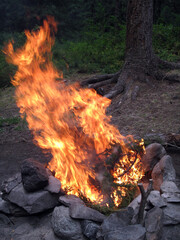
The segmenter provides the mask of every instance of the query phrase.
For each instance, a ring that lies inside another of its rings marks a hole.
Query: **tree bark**
[[[95,88],[96,90],[100,87],[107,84],[116,83],[114,87],[104,96],[108,98],[112,98],[121,93],[124,93],[119,102],[120,103],[128,99],[133,100],[135,99],[139,90],[139,86],[137,86],[137,82],[145,82],[151,84],[152,79],[163,79],[172,80],[169,76],[164,74],[163,72],[159,70],[158,66],[171,69],[180,68],[180,64],[170,63],[166,61],[161,60],[154,54],[152,46],[152,38],[153,16],[153,0],[129,0],[127,10],[127,19],[126,23],[127,27],[126,36],[126,40],[125,61],[122,70],[114,75],[110,74],[105,75],[91,79],[85,81],[82,85],[89,85],[90,88]],[[174,74],[173,80],[179,81]],[[99,84],[100,80],[102,82]]]

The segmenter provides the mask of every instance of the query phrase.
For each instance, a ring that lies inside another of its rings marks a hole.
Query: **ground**
[[[137,100],[131,103],[123,103],[123,105],[118,105],[118,96],[113,100],[107,112],[112,115],[112,123],[116,125],[119,129],[121,134],[126,135],[131,134],[135,136],[135,138],[143,138],[147,139],[147,137],[166,135],[170,133],[180,133],[180,83],[170,83],[162,80],[158,82],[156,81],[150,86],[146,84],[141,84],[141,90]],[[2,180],[11,176],[18,171],[21,161],[29,157],[33,157],[38,160],[44,163],[49,161],[51,157],[47,152],[43,152],[33,143],[33,139],[25,121],[19,118],[19,112],[14,99],[14,87],[10,87],[0,90],[0,185]],[[180,151],[178,150],[170,153],[173,157],[174,164],[178,179],[180,179]],[[75,74],[68,78],[68,81],[80,81],[88,77],[85,75]]]

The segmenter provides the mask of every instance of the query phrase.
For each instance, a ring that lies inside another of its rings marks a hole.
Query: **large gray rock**
[[[69,214],[69,208],[64,206],[60,206],[55,208],[52,215],[52,227],[54,231],[54,232],[60,239],[65,240],[84,240],[84,237],[82,233],[80,222],[71,218]]]
[[[161,240],[179,240],[180,238],[180,224],[176,225],[168,225],[163,227],[163,234]]]
[[[79,219],[90,220],[97,222],[103,222],[103,221],[105,218],[105,216],[96,210],[95,210],[91,208],[87,207],[84,205],[78,203],[70,205],[70,216],[75,219]]]
[[[0,196],[0,212],[1,212],[5,214],[16,216],[23,216],[27,215],[27,212],[23,209],[12,203],[8,201],[3,200]]]
[[[61,181],[60,183],[59,179],[55,178],[54,176],[50,175],[48,179],[48,185],[43,189],[46,190],[52,193],[60,193],[61,189]]]
[[[164,198],[161,196],[159,191],[155,190],[153,191],[151,191],[147,199],[148,206],[149,205],[151,205],[155,207],[163,207],[167,205],[167,204]]]
[[[119,229],[115,231],[111,231],[105,234],[104,239],[105,240],[144,240],[145,238],[145,232],[146,234],[145,228],[138,224],[139,225],[131,225],[120,228]]]
[[[158,208],[159,207],[155,207],[149,211],[148,212],[145,219],[146,237],[147,240],[157,240],[161,239],[162,233],[162,228],[163,226],[162,221],[163,217],[163,213],[162,209]]]
[[[22,180],[21,175],[19,172],[18,174],[16,174],[10,178],[4,181],[3,182],[1,186],[1,190],[3,193],[7,193],[7,194],[20,183],[21,183]]]
[[[11,238],[9,239],[18,240],[25,240],[23,239],[30,240],[57,240],[59,239],[54,233],[51,226],[51,214],[47,214],[49,215],[44,215],[40,217],[38,216],[34,217],[34,216],[29,217],[25,217],[19,220],[15,221],[14,225],[11,230]]]
[[[166,207],[163,210],[164,215],[163,224],[166,225],[172,225],[179,224],[180,222],[180,204],[176,203],[168,203]]]
[[[180,193],[164,193],[160,196],[164,198],[162,199],[165,199],[166,202],[171,203],[180,203]]]
[[[10,193],[3,196],[4,198],[12,203],[13,203],[22,208],[28,213],[31,214],[39,213],[47,210],[53,208],[58,205],[58,199],[59,195],[57,194],[52,194],[47,191],[43,190],[40,190],[35,192],[29,193],[25,191],[23,186],[21,182],[19,185],[18,185],[13,189],[12,189]]]
[[[161,158],[161,160],[157,163],[153,169],[152,173],[153,185],[154,189],[156,190],[160,190],[160,187],[164,180],[165,181],[175,181],[176,179],[176,175],[175,170],[172,163],[172,159],[169,155],[165,155],[165,156]]]
[[[104,236],[107,232],[111,231],[115,231],[120,228],[127,226],[131,224],[131,221],[133,216],[134,210],[131,208],[125,208],[127,209],[123,209],[109,215],[103,222],[101,226],[101,230]]]
[[[161,186],[160,189],[161,193],[171,193],[172,195],[175,194],[180,194],[180,191],[174,182],[170,181],[164,181]]]
[[[146,153],[143,157],[142,159],[143,167],[145,171],[146,172],[152,170],[153,168],[157,163],[166,153],[165,149],[164,148],[161,144],[157,143],[153,143],[149,145],[146,148]]]
[[[133,208],[134,212],[138,207],[139,209],[139,207],[141,200],[141,194],[137,196],[128,206],[128,207]]]
[[[83,201],[81,199],[74,195],[63,195],[65,196],[60,196],[59,198],[59,202],[65,206],[69,207],[70,206],[73,204],[80,204],[85,205]]]
[[[83,234],[89,239],[92,240],[96,240],[96,236],[98,231],[99,231],[100,227],[98,224],[92,221],[88,220],[83,220],[82,222],[81,220],[81,225]]]
[[[43,164],[42,164],[31,158],[24,160],[22,164],[21,165],[21,170],[22,180],[24,187],[26,191],[31,192],[36,191],[42,189],[46,186],[48,185],[48,175],[46,169]]]

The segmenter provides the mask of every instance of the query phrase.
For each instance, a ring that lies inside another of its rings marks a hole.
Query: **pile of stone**
[[[171,157],[167,155],[165,149],[159,144],[154,143],[148,146],[146,150],[146,154],[142,160],[146,172],[151,173],[154,189],[148,197],[144,213],[144,220],[142,224],[138,224],[138,215],[141,199],[141,195],[134,199],[128,207],[117,211],[107,216],[104,215],[97,211],[86,206],[82,200],[73,195],[65,195],[61,188],[61,182],[53,176],[52,173],[41,164],[32,159],[28,159],[23,162],[21,168],[21,174],[16,175],[2,184],[0,200],[0,240],[7,240],[11,239],[18,240],[59,240],[122,240],[180,240],[180,191],[176,185],[176,176]]]

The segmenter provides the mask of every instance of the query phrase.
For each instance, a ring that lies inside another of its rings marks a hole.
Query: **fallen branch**
[[[101,82],[107,80],[114,78],[115,78],[121,73],[119,72],[112,74],[106,74],[92,77],[88,79],[81,82],[81,86],[87,86],[87,85]]]

